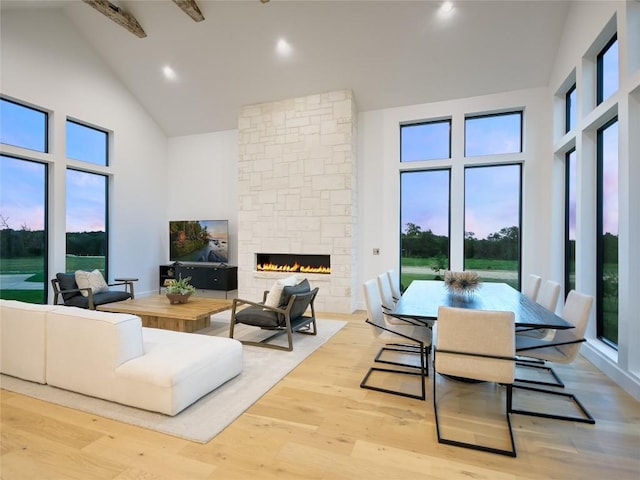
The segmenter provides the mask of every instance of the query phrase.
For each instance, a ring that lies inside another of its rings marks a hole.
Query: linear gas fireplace
[[[262,271],[285,272],[294,272],[324,274],[331,274],[330,255],[298,254],[276,254],[258,253],[256,256],[256,271]]]

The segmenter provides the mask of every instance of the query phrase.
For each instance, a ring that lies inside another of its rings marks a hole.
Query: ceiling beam
[[[173,2],[195,21],[199,22],[204,20],[204,17],[197,4],[195,0],[173,0]]]
[[[143,29],[133,15],[125,11],[107,0],[83,0],[83,2],[91,6],[98,11],[109,18],[113,21],[138,37],[143,38],[147,36]]]

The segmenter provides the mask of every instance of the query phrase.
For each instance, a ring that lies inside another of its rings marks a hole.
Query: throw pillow
[[[78,288],[91,288],[94,294],[108,291],[108,286],[99,270],[96,269],[90,272],[88,271],[79,270],[75,272],[75,278]],[[88,291],[83,291],[81,292],[84,297],[88,297]]]
[[[296,285],[292,286],[285,286],[282,293],[280,305],[284,307],[288,304],[292,295],[297,294],[307,293],[311,291],[309,283],[307,279],[303,279],[301,282]]]
[[[292,276],[277,280],[271,288],[267,296],[265,301],[265,305],[276,308],[280,306],[281,302],[282,293],[285,286],[292,286],[298,283],[297,275]]]

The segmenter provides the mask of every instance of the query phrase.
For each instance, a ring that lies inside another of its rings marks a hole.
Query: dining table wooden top
[[[482,282],[476,291],[471,294],[460,295],[450,293],[442,281],[430,280],[414,280],[400,298],[390,315],[396,317],[403,317],[421,321],[430,321],[437,320],[439,307],[444,306],[499,311],[514,311],[516,326],[521,327],[558,329],[574,328],[574,325],[540,305],[506,283]]]

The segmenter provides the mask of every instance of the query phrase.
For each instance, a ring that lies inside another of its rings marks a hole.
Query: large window
[[[618,215],[619,211],[618,198],[618,122],[615,118],[599,129],[597,133],[598,177],[598,220],[597,224],[598,234],[597,275],[598,282],[597,289],[597,336],[616,347],[618,343]]]
[[[618,70],[619,61],[617,35],[615,35],[597,56],[597,104],[601,103],[607,99],[618,90],[619,86],[619,68]]]
[[[576,85],[574,84],[567,92],[565,98],[565,133],[569,132],[572,128],[576,127],[577,123],[577,94]]]
[[[84,161],[98,165],[108,166],[108,133],[104,131],[91,127],[87,126],[71,120],[67,120],[66,125],[66,154],[67,158]]]
[[[565,296],[571,290],[576,288],[575,276],[576,244],[576,209],[577,201],[576,178],[576,151],[573,149],[565,155],[565,211],[566,215],[565,222]]]
[[[522,112],[512,112],[510,113],[504,113],[479,116],[470,116],[465,119],[465,157],[477,156],[512,153],[522,152]]]
[[[48,136],[47,131],[47,124],[48,116],[45,112],[10,101],[3,98],[0,101],[0,142],[5,144],[41,152],[48,152],[47,141]]]
[[[449,235],[450,170],[437,170],[401,172],[401,284],[406,287],[415,279],[442,279],[443,271],[449,268]]]
[[[66,271],[99,269],[107,279],[107,204],[108,178],[103,175],[71,169],[67,169],[66,230]]]
[[[12,157],[0,155],[0,296],[4,299],[12,299],[35,303],[47,303],[47,239],[46,230],[47,166],[44,164]]]
[[[520,283],[521,179],[521,165],[517,164],[491,166],[473,167],[465,168],[464,269],[478,271],[483,281],[507,282],[518,290]]]
[[[415,124],[401,125],[401,162],[407,162],[450,158],[451,144],[451,120],[441,120]]]

